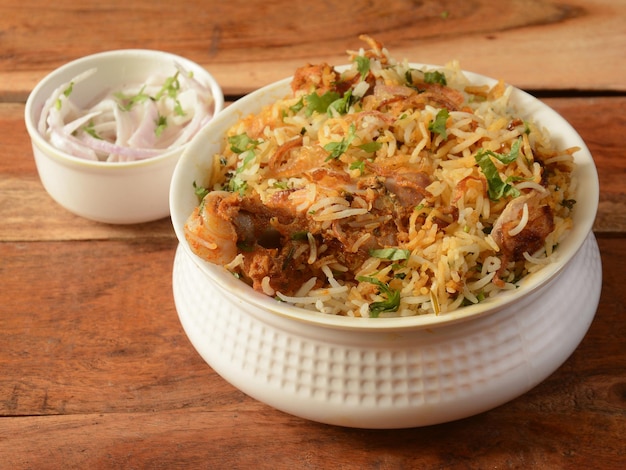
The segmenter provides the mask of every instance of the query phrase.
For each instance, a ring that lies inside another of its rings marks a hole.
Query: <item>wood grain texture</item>
[[[173,255],[173,243],[166,242],[148,245],[126,241],[70,244],[36,243],[0,245],[3,267],[0,282],[12,290],[11,314],[0,317],[0,340],[4,347],[0,364],[0,453],[5,464],[15,468],[48,468],[48,462],[62,462],[69,467],[178,468],[178,464],[202,468],[590,468],[602,461],[602,468],[618,468],[626,459],[622,441],[626,428],[626,349],[618,346],[626,334],[625,295],[618,266],[626,264],[626,246],[621,239],[599,238],[606,279],[598,313],[584,341],[560,369],[530,392],[489,412],[452,423],[415,429],[388,431],[355,430],[318,424],[283,414],[249,398],[219,378],[195,353],[178,324],[166,277]],[[48,259],[51,266],[71,258],[64,268],[53,271],[62,276],[45,282],[46,289],[26,291],[19,286],[41,284],[48,270],[30,261],[54,252]],[[20,282],[12,280],[10,273],[17,269],[29,277]],[[108,270],[113,258],[120,261],[116,272]],[[89,283],[79,282],[86,276],[96,280]]]
[[[626,90],[626,80],[621,72],[626,42],[623,35],[626,2],[606,0],[570,0],[559,2],[548,0],[516,0],[495,3],[489,0],[458,0],[438,1],[384,0],[345,2],[294,2],[290,0],[272,0],[252,2],[246,0],[169,2],[160,0],[116,1],[89,5],[63,0],[41,6],[39,2],[4,0],[0,6],[0,101],[22,101],[35,84],[48,72],[68,61],[103,50],[126,48],[159,49],[183,55],[207,67],[222,85],[227,94],[241,94],[292,74],[294,69],[304,63],[325,60],[337,64],[346,62],[345,50],[362,47],[357,35],[367,33],[386,43],[396,58],[437,65],[457,58],[466,69],[503,79],[525,89],[567,89]],[[113,27],[123,34],[112,34]]]

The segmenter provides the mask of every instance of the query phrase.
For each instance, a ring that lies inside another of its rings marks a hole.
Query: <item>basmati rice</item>
[[[217,156],[207,195],[191,215],[186,227],[188,243],[202,257],[215,263],[225,246],[238,245],[238,255],[224,266],[259,291],[300,307],[334,315],[373,317],[443,314],[517,287],[520,280],[553,260],[556,246],[570,230],[576,183],[572,181],[575,148],[556,149],[547,132],[510,104],[512,88],[499,81],[492,87],[470,83],[455,62],[435,70],[416,70],[407,61],[397,62],[381,44],[364,36],[371,49],[349,52],[351,66],[341,72],[326,64],[298,68],[292,83],[293,93],[252,115],[244,117],[225,135],[223,149]],[[215,241],[211,224],[233,226],[232,235]]]

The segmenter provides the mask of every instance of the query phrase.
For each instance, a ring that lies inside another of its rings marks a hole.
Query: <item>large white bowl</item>
[[[131,49],[102,52],[81,58],[66,64],[49,74],[38,83],[27,99],[25,110],[25,124],[31,139],[34,156],[41,182],[52,198],[67,210],[83,217],[101,222],[118,224],[141,223],[159,219],[169,215],[169,188],[173,171],[187,144],[146,160],[127,162],[99,162],[85,160],[59,150],[49,143],[37,130],[37,124],[45,102],[55,89],[87,70],[97,68],[97,72],[86,80],[76,84],[72,92],[72,99],[79,106],[87,106],[106,90],[115,90],[127,85],[144,83],[149,76],[158,73],[168,76],[176,72],[175,63],[194,73],[194,78],[209,88],[214,99],[213,114],[218,114],[223,107],[224,98],[221,88],[209,72],[199,65],[185,58],[162,51]]]
[[[576,154],[578,189],[573,230],[558,248],[556,261],[534,275],[528,276],[517,290],[450,313],[398,318],[348,318],[313,312],[277,302],[242,283],[223,268],[203,261],[192,252],[184,237],[183,224],[198,202],[192,183],[203,183],[211,167],[212,156],[220,149],[225,132],[239,117],[259,111],[263,106],[290,93],[288,78],[248,95],[227,108],[192,141],[175,168],[170,195],[171,217],[179,242],[173,269],[173,290],[177,311],[185,332],[200,355],[222,377],[247,394],[279,410],[322,423],[362,428],[401,428],[430,425],[467,417],[494,408],[528,391],[552,374],[572,353],[586,334],[595,314],[600,297],[602,278],[600,255],[592,229],[599,197],[598,174],[588,149],[574,129],[553,110],[525,92],[515,89],[511,98],[523,113],[548,128],[558,147],[580,146]],[[465,73],[472,82],[494,84],[495,80],[471,73]]]
[[[183,248],[205,274],[226,291],[250,304],[299,321],[343,329],[394,330],[410,328],[422,328],[462,321],[498,311],[528,295],[541,295],[538,291],[563,269],[579,249],[592,229],[596,214],[599,196],[599,186],[596,168],[589,150],[577,132],[560,115],[537,99],[518,89],[513,90],[511,101],[517,105],[522,113],[549,129],[556,146],[564,148],[574,146],[581,147],[575,155],[577,167],[574,176],[578,181],[578,194],[574,217],[574,228],[557,250],[555,260],[537,273],[526,277],[519,288],[474,305],[441,315],[426,315],[398,318],[353,318],[318,313],[294,307],[257,292],[236,279],[223,268],[204,261],[194,254],[185,240],[183,231],[184,223],[198,202],[193,186],[194,181],[202,186],[210,171],[212,156],[220,150],[226,130],[242,116],[260,111],[263,106],[290,94],[290,77],[267,86],[248,95],[227,108],[196,136],[183,154],[173,176],[170,197],[171,215],[174,228]],[[497,81],[477,74],[465,72],[471,83],[493,85]],[[429,68],[434,66],[411,64],[416,68]]]

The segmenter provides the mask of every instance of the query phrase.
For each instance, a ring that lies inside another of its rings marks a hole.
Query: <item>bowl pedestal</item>
[[[443,326],[402,331],[346,331],[308,324],[263,310],[217,288],[179,245],[172,270],[174,298],[181,323],[192,344],[204,360],[227,381],[251,397],[287,413],[318,422],[349,427],[386,429],[425,426],[464,418],[492,409],[521,395],[540,383],[561,366],[581,342],[593,319],[599,302],[602,279],[601,260],[595,236],[591,232],[577,254],[551,281],[509,307],[491,314]]]

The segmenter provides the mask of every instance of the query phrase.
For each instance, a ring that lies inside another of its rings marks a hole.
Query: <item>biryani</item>
[[[576,189],[572,175],[576,148],[556,149],[548,132],[524,116],[509,102],[512,89],[501,81],[492,86],[471,83],[454,62],[440,68],[420,69],[394,59],[383,45],[364,35],[365,48],[348,52],[349,65],[337,68],[325,63],[300,67],[294,74],[289,95],[240,120],[229,129],[205,182],[193,182],[200,202],[185,224],[185,237],[193,252],[203,259],[222,266],[259,292],[299,307],[330,314],[358,317],[379,317],[443,314],[519,287],[520,281],[553,261],[558,244],[571,228]]]

